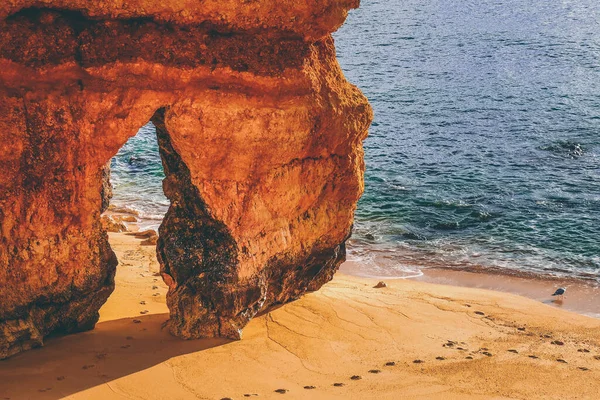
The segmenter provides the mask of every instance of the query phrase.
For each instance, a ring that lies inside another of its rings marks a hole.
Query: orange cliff
[[[358,0],[157,1],[89,2],[77,0],[10,0],[0,5],[0,270],[0,359],[42,344],[45,337],[54,333],[69,333],[94,328],[99,309],[112,292],[117,261],[100,223],[100,214],[107,205],[105,164],[149,119],[155,123],[166,176],[163,187],[172,204],[161,227],[157,250],[163,278],[169,287],[170,331],[183,338],[212,337],[240,338],[242,328],[258,313],[292,300],[330,280],[345,256],[344,243],[350,234],[355,206],[362,192],[364,167],[362,143],[372,118],[371,107],[359,90],[346,81],[338,65],[331,33],[342,24],[349,9],[358,6]]]

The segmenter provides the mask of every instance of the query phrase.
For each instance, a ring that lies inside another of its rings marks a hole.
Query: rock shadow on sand
[[[97,323],[95,330],[76,334],[49,338],[44,347],[20,354],[0,362],[0,380],[6,388],[1,395],[3,399],[31,398],[40,399],[59,399],[152,367],[177,356],[197,352],[224,345],[232,341],[224,339],[204,339],[185,341],[172,336],[162,327],[168,318],[168,314],[155,314]],[[142,321],[134,324],[133,319]]]

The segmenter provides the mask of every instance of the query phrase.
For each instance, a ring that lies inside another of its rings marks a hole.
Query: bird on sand
[[[552,295],[553,296],[558,296],[562,299],[566,291],[566,287],[560,287],[562,288],[558,288]]]

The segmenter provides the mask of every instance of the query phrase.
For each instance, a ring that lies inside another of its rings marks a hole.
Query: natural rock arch
[[[345,80],[335,58],[335,49],[329,33],[339,26],[354,1],[304,2],[206,2],[203,7],[186,9],[186,17],[163,8],[169,0],[137,9],[134,1],[125,9],[88,5],[66,0],[45,3],[67,11],[22,8],[39,2],[23,0],[0,6],[0,125],[0,358],[40,345],[50,333],[91,329],[97,320],[98,310],[113,290],[116,259],[99,222],[102,209],[103,166],[149,118],[156,124],[166,176],[164,189],[172,204],[160,229],[158,252],[162,275],[169,288],[170,330],[183,338],[220,336],[238,339],[245,324],[259,312],[294,299],[328,281],[343,260],[357,200],[362,192],[363,160],[362,145],[373,113],[361,92]]]

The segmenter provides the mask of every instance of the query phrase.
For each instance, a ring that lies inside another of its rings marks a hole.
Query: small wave
[[[348,250],[347,261],[351,264],[355,264],[354,268],[346,264],[342,269],[344,272],[359,276],[375,279],[406,279],[417,278],[423,275],[422,270],[418,267],[399,262],[395,256],[382,252],[371,250],[364,251],[359,247],[350,246]]]
[[[585,154],[585,148],[579,143],[567,140],[565,141],[558,141],[554,143],[540,147],[540,150],[552,152],[556,154],[560,154],[568,156],[572,158],[579,158]]]
[[[141,218],[149,220],[158,221],[162,221],[164,218],[164,213],[163,215],[159,214],[152,214],[142,213],[140,216]]]
[[[393,184],[388,184],[388,187],[397,191],[408,191],[411,189],[409,189],[405,186]]]
[[[137,217],[141,220],[162,221],[164,218],[164,213],[155,213],[161,210],[152,210],[156,212],[151,212],[145,211],[132,205],[122,204],[117,205],[110,205],[109,208],[110,211],[117,213],[129,214]]]
[[[479,210],[472,212],[471,215],[473,217],[480,221],[484,222],[492,220],[494,217],[492,214],[484,211],[477,211]]]
[[[110,204],[112,205],[109,206],[109,210],[113,212],[118,213],[130,214],[134,216],[139,217],[141,213],[142,212],[132,207],[119,205],[119,206]]]
[[[436,208],[443,209],[460,209],[469,208],[474,206],[474,204],[469,203],[462,200],[449,200],[445,199],[443,200],[424,200],[423,205],[431,206]]]
[[[461,229],[460,221],[442,221],[444,222],[439,222],[433,225],[433,228],[439,230],[454,230]]]
[[[402,238],[412,240],[423,241],[427,240],[427,237],[417,232],[412,231],[408,231],[401,234],[401,236]]]

